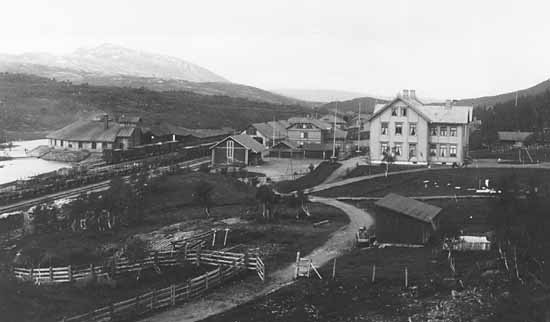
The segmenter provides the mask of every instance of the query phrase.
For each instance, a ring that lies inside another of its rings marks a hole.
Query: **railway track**
[[[30,199],[19,201],[9,205],[0,206],[0,214],[24,210],[36,205],[47,203],[66,198],[74,198],[84,193],[104,191],[108,189],[110,185],[110,180],[106,180],[100,182],[79,187],[46,195]],[[197,159],[178,163],[177,166],[182,167],[188,167],[191,169],[196,169],[202,165],[210,161],[209,156]],[[164,166],[149,170],[149,172],[166,170],[170,166]],[[124,179],[126,180],[131,176],[125,176]]]

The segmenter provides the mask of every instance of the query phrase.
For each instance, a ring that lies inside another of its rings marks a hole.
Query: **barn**
[[[237,135],[229,136],[217,143],[210,148],[211,150],[212,162],[211,160],[212,167],[222,167],[233,166],[231,167],[253,165],[261,163],[263,155],[267,150],[263,145],[251,137],[245,134]]]
[[[439,226],[438,216],[442,209],[438,207],[393,193],[390,193],[375,203],[376,237],[378,242],[385,243],[424,244],[428,242],[430,238]]]

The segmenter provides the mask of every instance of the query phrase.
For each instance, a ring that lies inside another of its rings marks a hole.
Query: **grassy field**
[[[61,284],[36,286],[30,283],[21,283],[0,277],[0,316],[0,320],[8,322],[26,322],[59,321],[63,318],[85,313],[91,310],[108,305],[111,303],[121,301],[152,290],[166,287],[172,284],[183,282],[190,278],[200,275],[212,269],[212,266],[204,265],[198,266],[190,264],[181,267],[170,267],[162,268],[162,275],[150,270],[143,271],[138,281],[135,273],[128,273],[118,278],[113,285],[81,281],[71,284]]]
[[[283,181],[276,183],[276,189],[280,192],[285,193],[295,191],[307,189],[317,185],[321,183],[327,179],[335,170],[342,165],[338,163],[331,163],[326,161],[319,164],[312,172],[305,175],[295,180]]]
[[[550,161],[550,148],[528,148],[529,156],[525,150],[514,149],[503,151],[479,150],[470,151],[469,153],[472,158],[477,159],[499,159],[503,160],[519,162],[521,154],[521,160],[527,163],[531,162],[530,155],[534,162],[546,162]]]
[[[344,177],[349,178],[361,176],[366,176],[378,174],[385,173],[386,169],[386,164],[381,164],[379,165],[360,165],[355,168]],[[424,168],[427,166],[413,165],[403,165],[393,164],[388,167],[388,172],[394,172],[413,169]]]
[[[337,260],[336,273],[336,280],[331,280],[332,265],[321,268],[320,272],[324,279],[301,280],[272,294],[205,320],[209,322],[228,321],[388,321],[406,321],[410,317],[412,321],[471,321],[476,318],[483,322],[490,317],[495,303],[489,292],[484,289],[477,289],[472,297],[452,299],[451,286],[443,280],[451,274],[444,255],[435,253],[429,248],[386,248],[384,249],[362,250],[356,249]],[[482,261],[486,254],[476,254],[457,259],[458,269],[463,272],[477,261]],[[469,279],[466,285],[481,285],[495,282],[491,280],[479,280],[479,274],[476,279]],[[404,290],[404,270],[406,266],[408,270],[409,284],[414,289]],[[372,266],[376,264],[376,281],[372,283]],[[474,296],[484,300],[480,303],[473,300]]]
[[[357,182],[323,191],[316,193],[322,196],[338,197],[351,196],[359,196],[382,197],[391,192],[407,196],[456,195],[476,194],[473,190],[484,184],[485,180],[489,179],[489,186],[498,185],[503,179],[514,175],[519,184],[527,184],[529,180],[535,178],[541,182],[547,182],[550,178],[550,170],[542,169],[516,168],[461,168],[453,169],[444,168],[440,169],[433,169],[419,173],[401,174],[377,178],[366,181]]]

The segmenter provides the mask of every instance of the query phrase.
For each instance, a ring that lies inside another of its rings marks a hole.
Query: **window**
[[[403,124],[401,123],[396,123],[395,126],[395,135],[401,136],[402,134],[402,130]]]
[[[439,149],[440,155],[440,157],[447,157],[447,146],[445,145],[440,145]]]
[[[60,146],[63,147],[64,145],[64,141],[62,140],[60,140]]]
[[[416,136],[416,123],[410,123],[409,126],[409,135],[412,136]]]
[[[232,162],[234,158],[234,142],[235,141],[229,140],[227,141],[226,142],[226,154],[227,160],[228,162]]]
[[[456,157],[457,155],[457,145],[450,145],[450,149],[449,153],[450,157]]]
[[[402,154],[402,144],[400,143],[395,143],[393,148],[393,152],[394,152],[396,156],[401,156]]]
[[[436,157],[435,156],[437,155],[437,146],[434,144],[430,144],[430,156]]]
[[[409,152],[408,157],[411,158],[416,157],[417,155],[417,149],[416,144],[409,144]]]
[[[302,139],[307,139],[308,137],[308,132],[302,132],[301,131],[300,136]]]
[[[68,147],[71,148],[74,146],[70,143],[68,143]]]
[[[396,107],[392,107],[391,115],[393,116],[397,116],[397,109]]]
[[[441,126],[440,129],[440,136],[447,136],[447,127],[445,126]]]
[[[103,149],[107,149],[108,145],[107,146],[107,142],[102,142],[102,147]]]
[[[381,150],[380,148],[381,153],[388,152],[389,149],[388,144],[389,143],[384,142],[382,143],[381,144]]]
[[[402,107],[401,110],[401,116],[405,117],[406,115],[407,117],[407,109],[406,107]]]
[[[430,127],[430,135],[433,136],[437,136],[437,127]]]
[[[83,146],[82,142],[78,142],[78,147],[80,150]]]
[[[388,123],[386,122],[382,122],[381,125],[381,135],[387,135],[388,133]]]
[[[98,148],[97,147],[97,143],[96,142],[92,142],[91,144],[91,148],[94,149]]]
[[[456,137],[457,135],[457,127],[450,127],[450,136]]]

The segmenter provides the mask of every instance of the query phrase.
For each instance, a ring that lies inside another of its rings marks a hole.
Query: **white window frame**
[[[394,131],[396,136],[402,136],[403,134],[403,123],[398,122],[400,123],[395,123],[395,127]],[[397,129],[400,128],[400,133],[397,132]]]
[[[389,123],[387,122],[381,122],[381,135],[388,135],[388,133]]]
[[[457,155],[457,145],[453,145],[455,144],[449,146],[449,156],[452,157],[456,157]],[[453,152],[454,149],[454,154]]]
[[[409,135],[412,136],[416,136],[417,128],[417,124],[415,123],[409,123]],[[413,130],[414,128],[414,133],[412,132]]]
[[[234,141],[230,140],[226,141],[226,157],[228,162],[233,162],[234,160]]]
[[[457,136],[457,128],[456,126],[452,126],[451,128],[450,126],[449,134],[450,136],[455,137]]]

